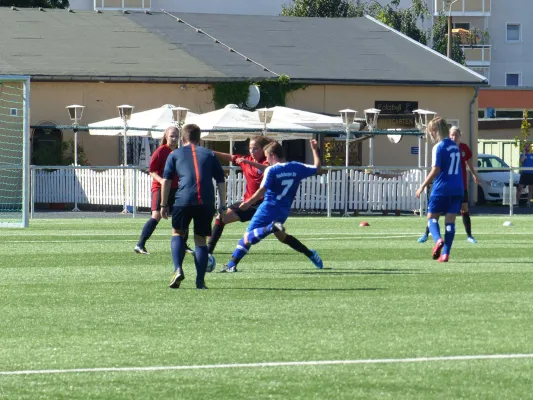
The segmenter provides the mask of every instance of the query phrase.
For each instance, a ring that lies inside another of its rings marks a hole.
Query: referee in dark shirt
[[[182,266],[186,244],[183,236],[188,230],[190,222],[194,220],[195,262],[197,272],[196,285],[197,289],[207,289],[204,280],[209,256],[206,243],[206,237],[211,235],[212,220],[215,212],[215,195],[213,179],[217,182],[220,200],[219,214],[224,215],[226,208],[226,200],[225,177],[220,163],[212,151],[198,145],[200,141],[201,131],[197,125],[190,124],[183,126],[182,133],[183,146],[173,151],[167,159],[163,175],[161,199],[161,216],[168,219],[169,211],[167,202],[172,180],[177,174],[179,183],[172,212],[172,228],[171,250],[175,271],[170,282],[170,288],[178,289],[184,277]]]

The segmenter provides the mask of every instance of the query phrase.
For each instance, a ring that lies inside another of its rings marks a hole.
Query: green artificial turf
[[[485,359],[442,359],[438,357],[533,354],[533,266],[531,250],[533,227],[528,217],[513,217],[512,227],[502,227],[505,217],[472,217],[477,245],[467,243],[460,219],[449,264],[431,260],[432,242],[416,243],[426,224],[421,217],[369,217],[370,227],[359,227],[362,218],[289,218],[287,230],[321,255],[326,268],[318,271],[307,258],[270,237],[253,248],[234,274],[207,274],[207,291],[195,290],[193,257],[185,256],[185,279],[178,291],[167,288],[172,271],[169,222],[163,221],[147,244],[151,256],[139,256],[132,251],[145,220],[143,216],[136,219],[87,219],[33,220],[28,230],[2,230],[0,256],[0,398],[13,399],[59,398],[72,399],[164,399],[355,399],[452,399],[515,399],[532,397],[533,358]],[[246,225],[242,224],[227,225],[215,254],[218,271],[229,258]],[[256,366],[260,363],[326,361],[389,360],[393,361],[327,365],[311,364]],[[141,370],[67,372],[71,369],[130,368]],[[153,367],[181,367],[205,366],[199,369],[143,369]],[[403,359],[436,357],[429,361],[397,362]]]

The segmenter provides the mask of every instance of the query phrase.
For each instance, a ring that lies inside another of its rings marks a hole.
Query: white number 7
[[[277,196],[277,200],[281,200],[288,192],[290,188],[293,184],[294,183],[294,179],[289,179],[281,181],[282,186],[284,186],[282,193]]]

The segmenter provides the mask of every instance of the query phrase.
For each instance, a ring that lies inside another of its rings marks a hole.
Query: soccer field
[[[287,231],[321,254],[326,268],[317,271],[308,259],[270,237],[253,248],[234,274],[211,273],[206,276],[207,291],[195,290],[193,257],[185,256],[185,279],[179,291],[167,288],[173,270],[170,253],[170,223],[163,220],[147,245],[151,256],[141,256],[132,252],[145,219],[35,219],[28,230],[2,230],[0,249],[0,398],[10,399],[355,399],[525,399],[533,397],[533,266],[531,254],[533,231],[530,217],[513,217],[513,227],[501,226],[508,217],[472,217],[473,229],[478,244],[467,244],[460,218],[449,264],[431,260],[432,241],[417,243],[426,220],[418,217],[368,217],[370,227],[359,227],[362,218],[293,217],[286,223]],[[246,225],[234,224],[227,226],[215,254],[218,271],[228,259]]]

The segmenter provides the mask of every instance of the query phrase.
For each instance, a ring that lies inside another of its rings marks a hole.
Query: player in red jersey
[[[449,131],[449,138],[455,142],[459,147],[462,176],[464,187],[464,195],[461,210],[462,219],[467,235],[467,241],[474,244],[478,241],[472,236],[471,227],[471,221],[468,204],[469,200],[468,187],[467,168],[471,173],[475,183],[479,185],[479,178],[474,168],[472,160],[473,153],[467,144],[460,142],[461,132],[459,128],[455,126],[452,126]],[[418,242],[422,243],[428,240],[427,239],[429,234],[429,228],[426,227],[426,231],[423,236],[419,238]]]
[[[145,247],[147,241],[152,235],[161,219],[160,207],[161,199],[161,183],[163,179],[163,173],[168,156],[177,148],[179,137],[179,132],[177,128],[172,126],[166,129],[160,146],[154,152],[150,159],[149,174],[153,178],[151,190],[151,218],[145,224],[143,228],[138,242],[134,249],[135,253],[147,255],[150,254]],[[173,204],[178,185],[178,179],[176,175],[171,184],[171,189],[169,197],[169,205]]]
[[[266,145],[272,141],[268,138],[263,136],[258,136],[251,139],[249,145],[250,154],[245,156],[243,155],[231,155],[226,153],[214,152],[221,160],[228,162],[232,162],[236,165],[241,167],[244,176],[246,180],[246,186],[243,201],[247,200],[259,189],[263,176],[263,170],[249,164],[245,161],[252,161],[263,165],[268,166],[263,150]],[[225,225],[238,221],[242,222],[246,222],[251,220],[261,201],[256,204],[245,211],[240,208],[242,201],[233,204],[228,208],[223,222],[218,216],[216,219],[212,234],[208,243],[208,253],[212,254],[222,234]]]

